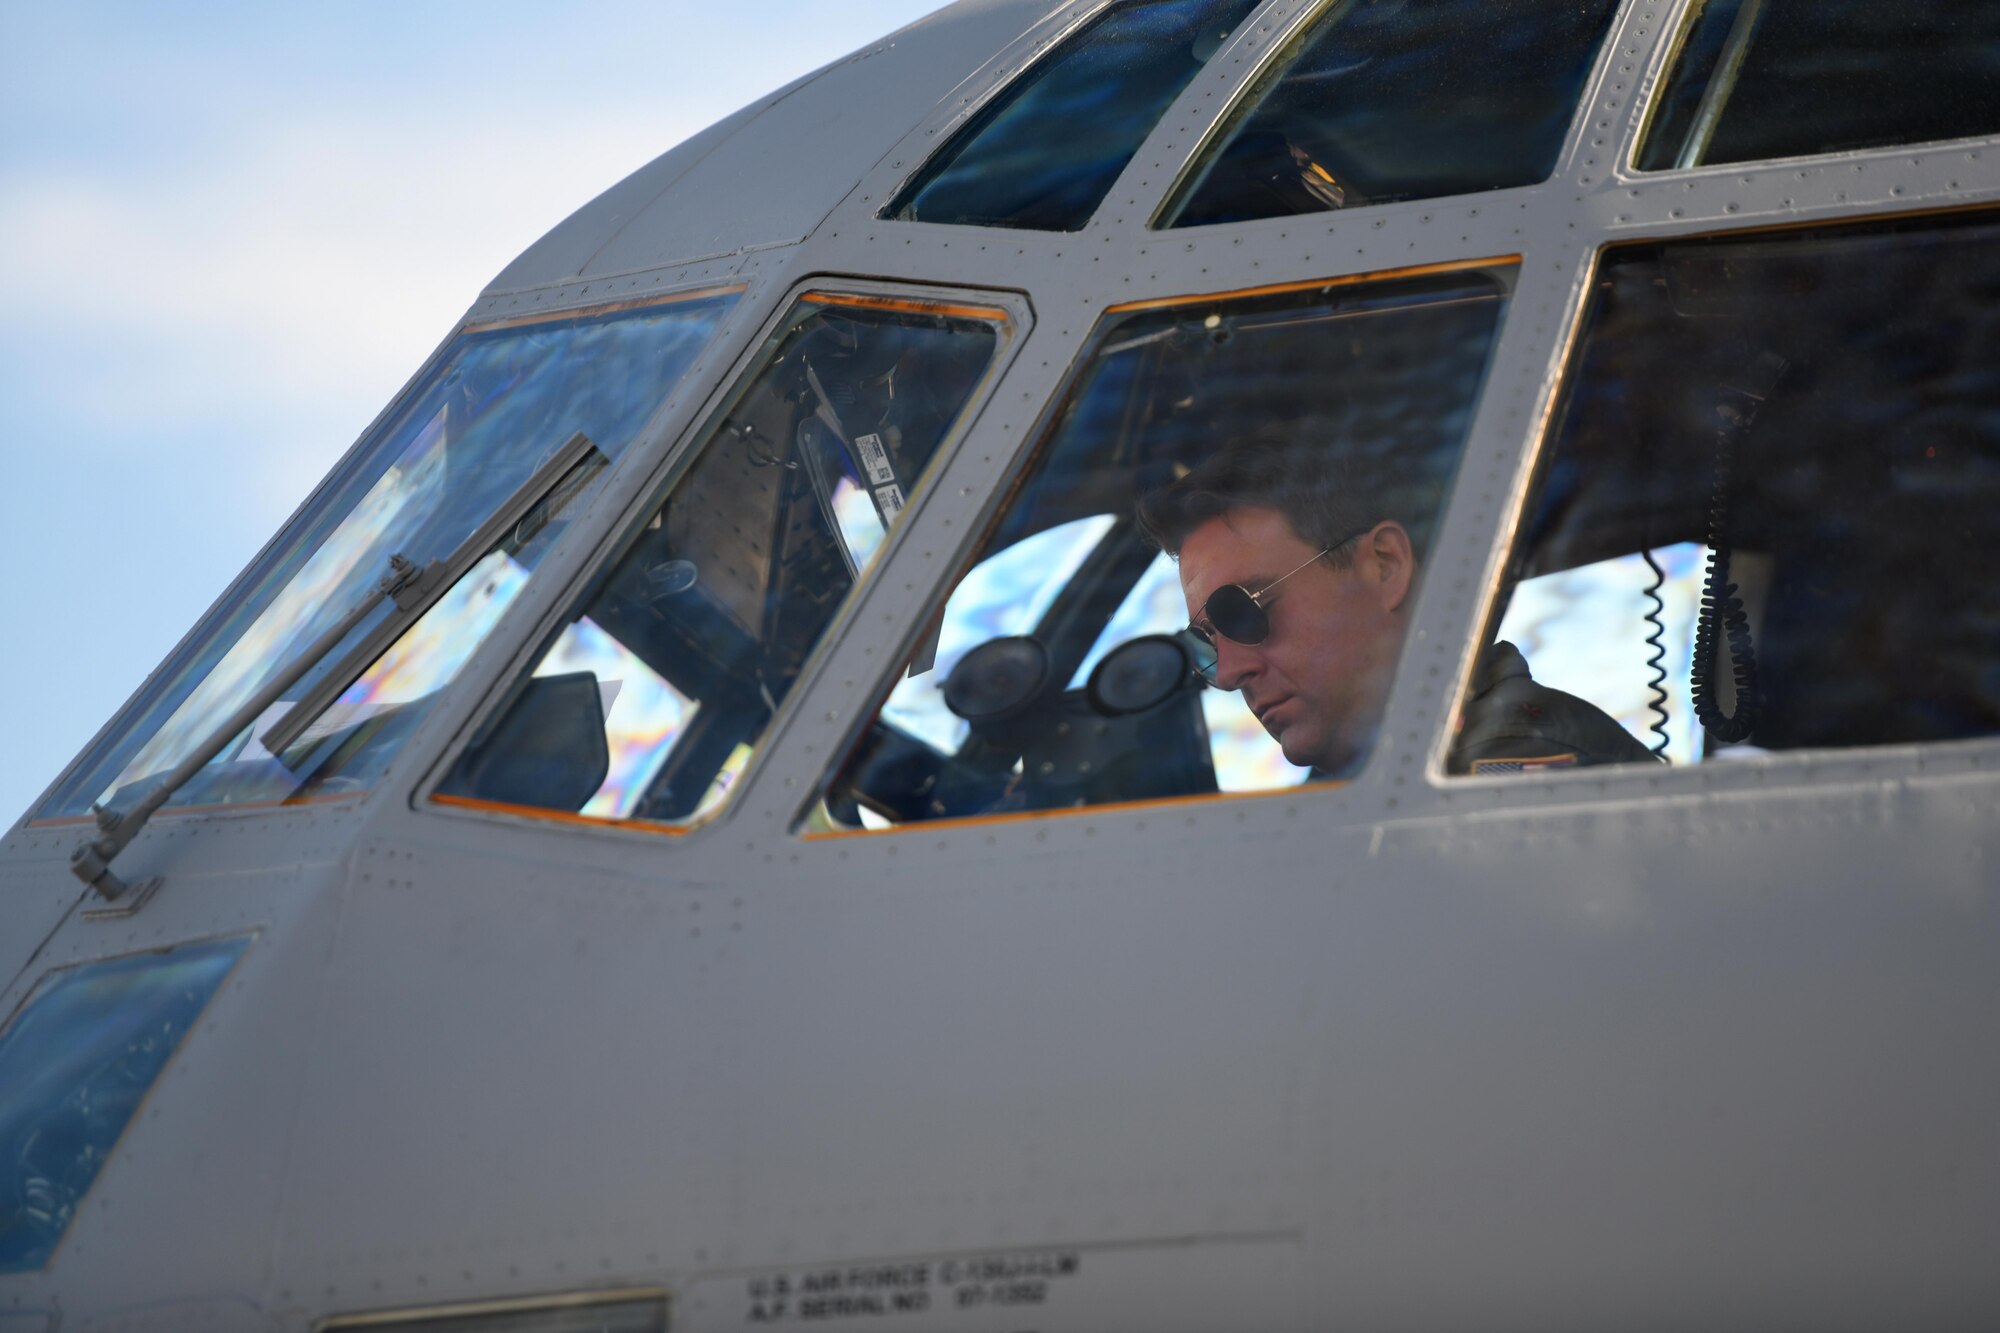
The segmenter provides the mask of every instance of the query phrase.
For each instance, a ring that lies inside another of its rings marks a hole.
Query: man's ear
[[[1413,546],[1407,530],[1395,520],[1383,520],[1362,537],[1358,555],[1385,612],[1395,612],[1403,607],[1413,591],[1415,579],[1415,560]]]

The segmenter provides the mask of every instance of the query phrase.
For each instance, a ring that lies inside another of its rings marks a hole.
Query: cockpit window
[[[1534,184],[1550,175],[1589,71],[1617,8],[1616,0],[1423,0],[1330,0],[1324,11],[1250,88],[1171,196],[1156,226],[1186,227],[1322,211]]]
[[[95,801],[124,810],[186,758],[391,575],[393,556],[447,576],[411,624],[387,598],[282,699],[253,721],[171,797],[171,806],[280,801],[354,791],[368,784],[530,576],[543,555],[711,338],[736,297],[726,291],[463,334],[453,341],[403,402],[345,464],[246,582],[240,600],[203,629],[144,692],[129,722],[115,730],[39,812],[41,818],[83,815]],[[520,521],[484,537],[498,510],[522,505]],[[329,678],[345,663],[355,676]]]
[[[1014,498],[931,618],[900,678],[830,783],[807,829],[818,831],[1228,791],[1262,791],[1351,775],[1367,758],[1416,594],[1421,561],[1455,470],[1505,300],[1504,272],[1462,270],[1375,281],[1347,281],[1141,305],[1106,314]]]
[[[754,369],[643,527],[593,585],[434,795],[438,801],[681,825],[719,807],[810,657],[990,371],[1012,328],[1004,311],[985,307],[813,291],[801,297],[766,343]]]
[[[1943,4],[1886,0],[1696,0],[1636,164],[1644,171],[1744,162],[1988,135],[2000,130],[2000,9],[1990,4]]]
[[[1481,655],[1448,765],[1455,772],[1498,773],[1603,762],[1698,764],[1792,750],[1955,740],[2000,733],[2000,594],[1987,574],[2000,552],[2000,217],[1991,213],[1612,248],[1604,254],[1565,399],[1495,607],[1496,639]]]
[[[1027,71],[965,126],[888,205],[882,216],[913,221],[1065,231],[1082,229],[1166,108],[1255,6],[1257,0],[1129,0],[1108,9]]]

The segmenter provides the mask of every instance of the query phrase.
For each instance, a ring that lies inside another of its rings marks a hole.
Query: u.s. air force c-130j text
[[[962,0],[698,133],[583,207],[508,266],[292,519],[0,843],[0,1330],[832,1330],[865,1333],[1395,1329],[1982,1329],[2000,1326],[2000,915],[2000,11],[1827,0]]]

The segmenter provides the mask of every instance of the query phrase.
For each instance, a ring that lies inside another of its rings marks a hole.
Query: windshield
[[[173,797],[173,805],[283,800],[357,790],[370,779],[525,583],[537,563],[710,339],[735,297],[713,292],[666,302],[578,314],[565,319],[468,331],[453,342],[402,403],[352,455],[206,626],[170,660],[128,714],[38,813],[43,818],[84,815],[94,801],[121,807],[190,754],[305,648],[373,594],[395,554],[420,565],[449,556],[580,432],[594,447],[516,530],[506,535],[281,755],[268,753],[258,740],[299,699],[327,688],[322,674],[394,612],[386,604]]]
[[[924,618],[939,628],[913,655],[802,826],[809,832],[849,831],[902,823],[1282,788],[1351,777],[1370,751],[1417,584],[1417,569],[1454,474],[1507,296],[1503,270],[1468,270],[1337,281],[1144,303],[1105,316],[1023,479],[969,566]],[[1189,623],[1232,586],[1243,599],[1284,582],[1205,663]]]
[[[918,502],[933,460],[974,401],[1011,332],[1002,309],[815,291],[797,301],[656,511],[562,627],[433,797],[442,802],[679,825],[695,821],[721,806],[823,636],[908,504]]]

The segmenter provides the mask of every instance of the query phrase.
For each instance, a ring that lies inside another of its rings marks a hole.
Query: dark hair
[[[1278,510],[1301,539],[1314,546],[1334,548],[1333,562],[1344,564],[1352,553],[1338,548],[1389,515],[1370,508],[1377,502],[1364,488],[1353,484],[1341,459],[1324,444],[1304,442],[1291,435],[1267,431],[1230,442],[1179,478],[1140,497],[1136,507],[1138,523],[1145,535],[1166,552],[1175,556],[1194,529],[1221,515],[1249,506]]]

